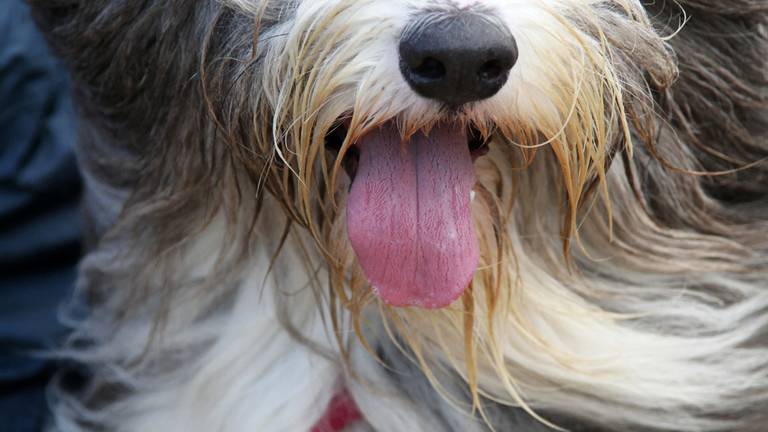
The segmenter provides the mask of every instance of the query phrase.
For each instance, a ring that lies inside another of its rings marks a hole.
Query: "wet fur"
[[[513,260],[518,271],[496,270],[478,279],[455,310],[438,313],[391,311],[373,301],[345,245],[342,219],[344,176],[333,170],[335,160],[317,142],[335,119],[313,119],[306,128],[294,125],[305,113],[275,107],[307,97],[301,79],[286,80],[295,87],[269,88],[281,64],[270,31],[293,17],[295,2],[225,2],[178,0],[150,2],[32,0],[39,23],[74,74],[82,120],[79,155],[88,187],[85,203],[91,249],[82,262],[79,286],[90,302],[90,318],[73,323],[77,331],[63,353],[91,368],[89,385],[76,390],[54,385],[55,430],[306,430],[315,423],[339,382],[349,387],[371,428],[382,430],[484,430],[547,430],[546,422],[576,430],[763,430],[768,401],[768,163],[755,163],[768,157],[767,6],[762,0],[654,2],[645,8],[654,28],[607,1],[597,23],[576,15],[563,18],[586,34],[605,39],[623,96],[619,113],[629,122],[628,137],[617,125],[594,162],[547,149],[515,150],[507,133],[497,131],[489,156],[477,165],[483,193],[476,204],[486,265]],[[579,194],[566,190],[565,159],[586,172]],[[423,116],[404,116],[417,129],[439,115],[425,109]],[[507,127],[528,132],[526,144],[542,138],[532,126]],[[616,360],[604,357],[627,346]],[[492,294],[494,285],[513,294]],[[499,365],[495,349],[507,356]]]

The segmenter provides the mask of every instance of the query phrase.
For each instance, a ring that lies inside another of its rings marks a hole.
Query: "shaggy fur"
[[[62,354],[87,366],[91,375],[85,387],[53,386],[54,429],[128,431],[303,431],[316,424],[338,385],[347,387],[365,416],[359,430],[569,430],[763,431],[768,407],[768,163],[767,2],[760,0],[694,0],[642,2],[635,0],[155,0],[31,0],[41,26],[74,74],[82,120],[79,155],[88,187],[85,203],[91,250],[82,262],[79,286],[90,302],[87,317],[72,322],[75,332]],[[344,211],[354,141],[374,126],[395,120],[404,137],[445,120],[472,126],[489,141],[489,153],[475,162],[478,179],[473,209],[481,255],[480,269],[460,302],[439,311],[389,308],[373,296],[348,244]],[[520,60],[497,96],[454,112],[414,95],[397,72],[396,42],[412,16],[425,13],[448,16],[475,8],[507,24],[518,40]],[[349,124],[338,148],[326,148],[326,138],[343,123]]]

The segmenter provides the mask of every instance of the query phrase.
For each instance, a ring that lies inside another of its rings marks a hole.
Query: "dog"
[[[75,387],[64,375],[51,386],[52,430],[75,431],[482,431],[764,431],[768,410],[768,86],[768,3],[760,0],[594,0],[90,0],[31,0],[38,24],[73,73],[80,116],[79,158],[87,188],[83,202],[88,252],[81,262],[78,286],[86,308],[72,306],[64,316],[74,332],[58,354],[86,368],[85,382]]]

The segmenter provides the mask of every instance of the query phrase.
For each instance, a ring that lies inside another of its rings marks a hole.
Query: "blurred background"
[[[35,27],[24,0],[0,0],[0,432],[36,432],[41,430],[46,417],[45,386],[57,367],[40,354],[53,346],[64,336],[65,330],[57,320],[57,309],[71,295],[80,251],[79,198],[81,188],[73,152],[76,130],[66,70],[50,53],[42,36]]]

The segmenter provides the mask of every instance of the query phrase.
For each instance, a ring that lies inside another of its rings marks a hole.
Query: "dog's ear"
[[[78,100],[85,114],[123,141],[133,141],[127,147],[141,148],[148,141],[146,134],[169,121],[169,117],[181,110],[175,105],[185,103],[199,91],[195,85],[201,48],[205,35],[202,31],[215,13],[210,3],[191,0],[132,1],[83,0],[30,0],[34,16],[54,50],[68,66],[74,80]]]
[[[681,74],[676,83],[659,96],[661,108],[681,139],[691,147],[691,151],[706,171],[723,171],[742,168],[768,157],[768,77],[766,73],[768,54],[768,2],[757,0],[733,0],[726,2],[718,0],[675,1],[648,2],[649,13],[662,33],[673,34],[669,42],[677,54]],[[738,174],[710,177],[706,180],[715,194],[723,198],[736,198],[743,199],[764,194],[768,178],[768,164],[762,163]]]
[[[206,196],[218,173],[212,174],[214,160],[223,160],[222,152],[214,145],[200,78],[201,60],[207,41],[222,8],[220,2],[188,0],[126,1],[104,0],[30,0],[36,20],[54,50],[67,65],[74,82],[74,90],[82,125],[78,142],[79,161],[90,182],[99,184],[99,189],[111,192],[86,198],[87,214],[95,220],[94,232],[103,233],[117,218],[127,197],[142,202],[157,196],[173,197],[179,202],[194,203],[194,196]]]
[[[146,10],[152,8],[149,3],[167,3],[163,2],[116,2],[105,0],[31,0],[30,2],[36,22],[46,35],[49,43],[58,55],[67,62],[78,81],[88,83],[94,86],[108,81],[111,76],[111,64],[120,61],[120,55],[126,55],[126,47],[135,51],[139,48],[146,50],[151,47],[149,42],[157,36],[157,25]],[[143,37],[136,41],[129,37],[137,34],[138,29],[142,30]],[[132,71],[130,68],[122,71],[126,79]]]

